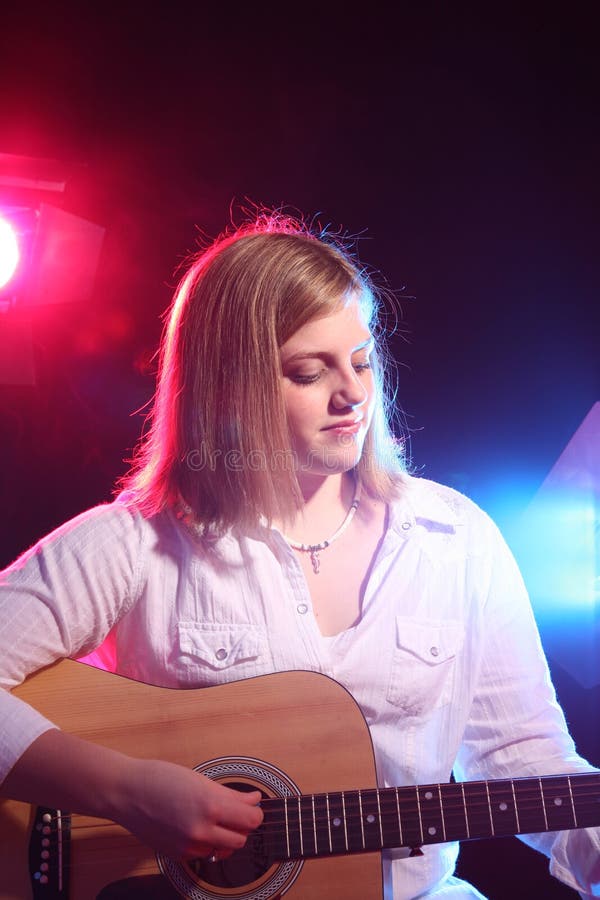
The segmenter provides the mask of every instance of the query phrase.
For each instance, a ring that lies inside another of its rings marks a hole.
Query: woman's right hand
[[[248,834],[262,824],[263,814],[258,805],[261,798],[260,792],[245,793],[233,790],[198,773],[176,764],[160,761],[130,759],[128,765],[129,772],[115,818],[146,845],[174,859],[205,857],[216,851],[218,858],[222,859],[244,846]]]

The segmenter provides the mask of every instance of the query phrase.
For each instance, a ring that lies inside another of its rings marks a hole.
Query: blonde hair
[[[130,492],[131,501],[147,515],[153,515],[183,499],[199,524],[223,529],[234,526],[252,527],[261,517],[285,519],[299,507],[301,496],[291,457],[291,446],[281,388],[280,347],[309,320],[335,312],[352,296],[358,296],[370,326],[376,324],[377,304],[371,283],[347,252],[321,235],[317,237],[298,219],[265,213],[234,232],[220,237],[195,259],[177,289],[161,343],[158,384],[149,427],[134,456],[131,469],[120,485]],[[400,455],[388,428],[381,356],[375,351],[374,375],[378,386],[376,408],[356,472],[366,492],[385,501],[397,493],[402,467]]]

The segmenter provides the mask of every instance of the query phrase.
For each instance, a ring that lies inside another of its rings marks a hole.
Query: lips
[[[342,433],[352,433],[356,432],[361,428],[362,418],[350,419],[342,420],[324,428],[325,431],[334,431]]]

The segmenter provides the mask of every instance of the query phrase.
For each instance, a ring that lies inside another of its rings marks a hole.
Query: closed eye
[[[289,375],[290,380],[297,384],[302,385],[308,385],[313,384],[319,381],[323,374],[325,370],[321,370],[320,372],[312,374],[299,374]]]

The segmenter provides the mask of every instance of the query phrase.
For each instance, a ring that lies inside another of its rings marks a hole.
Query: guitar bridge
[[[70,858],[71,832],[71,815],[58,810],[45,807],[35,807],[29,842],[28,858],[32,900],[54,900],[60,898],[67,900],[69,896],[68,883],[68,874]]]

